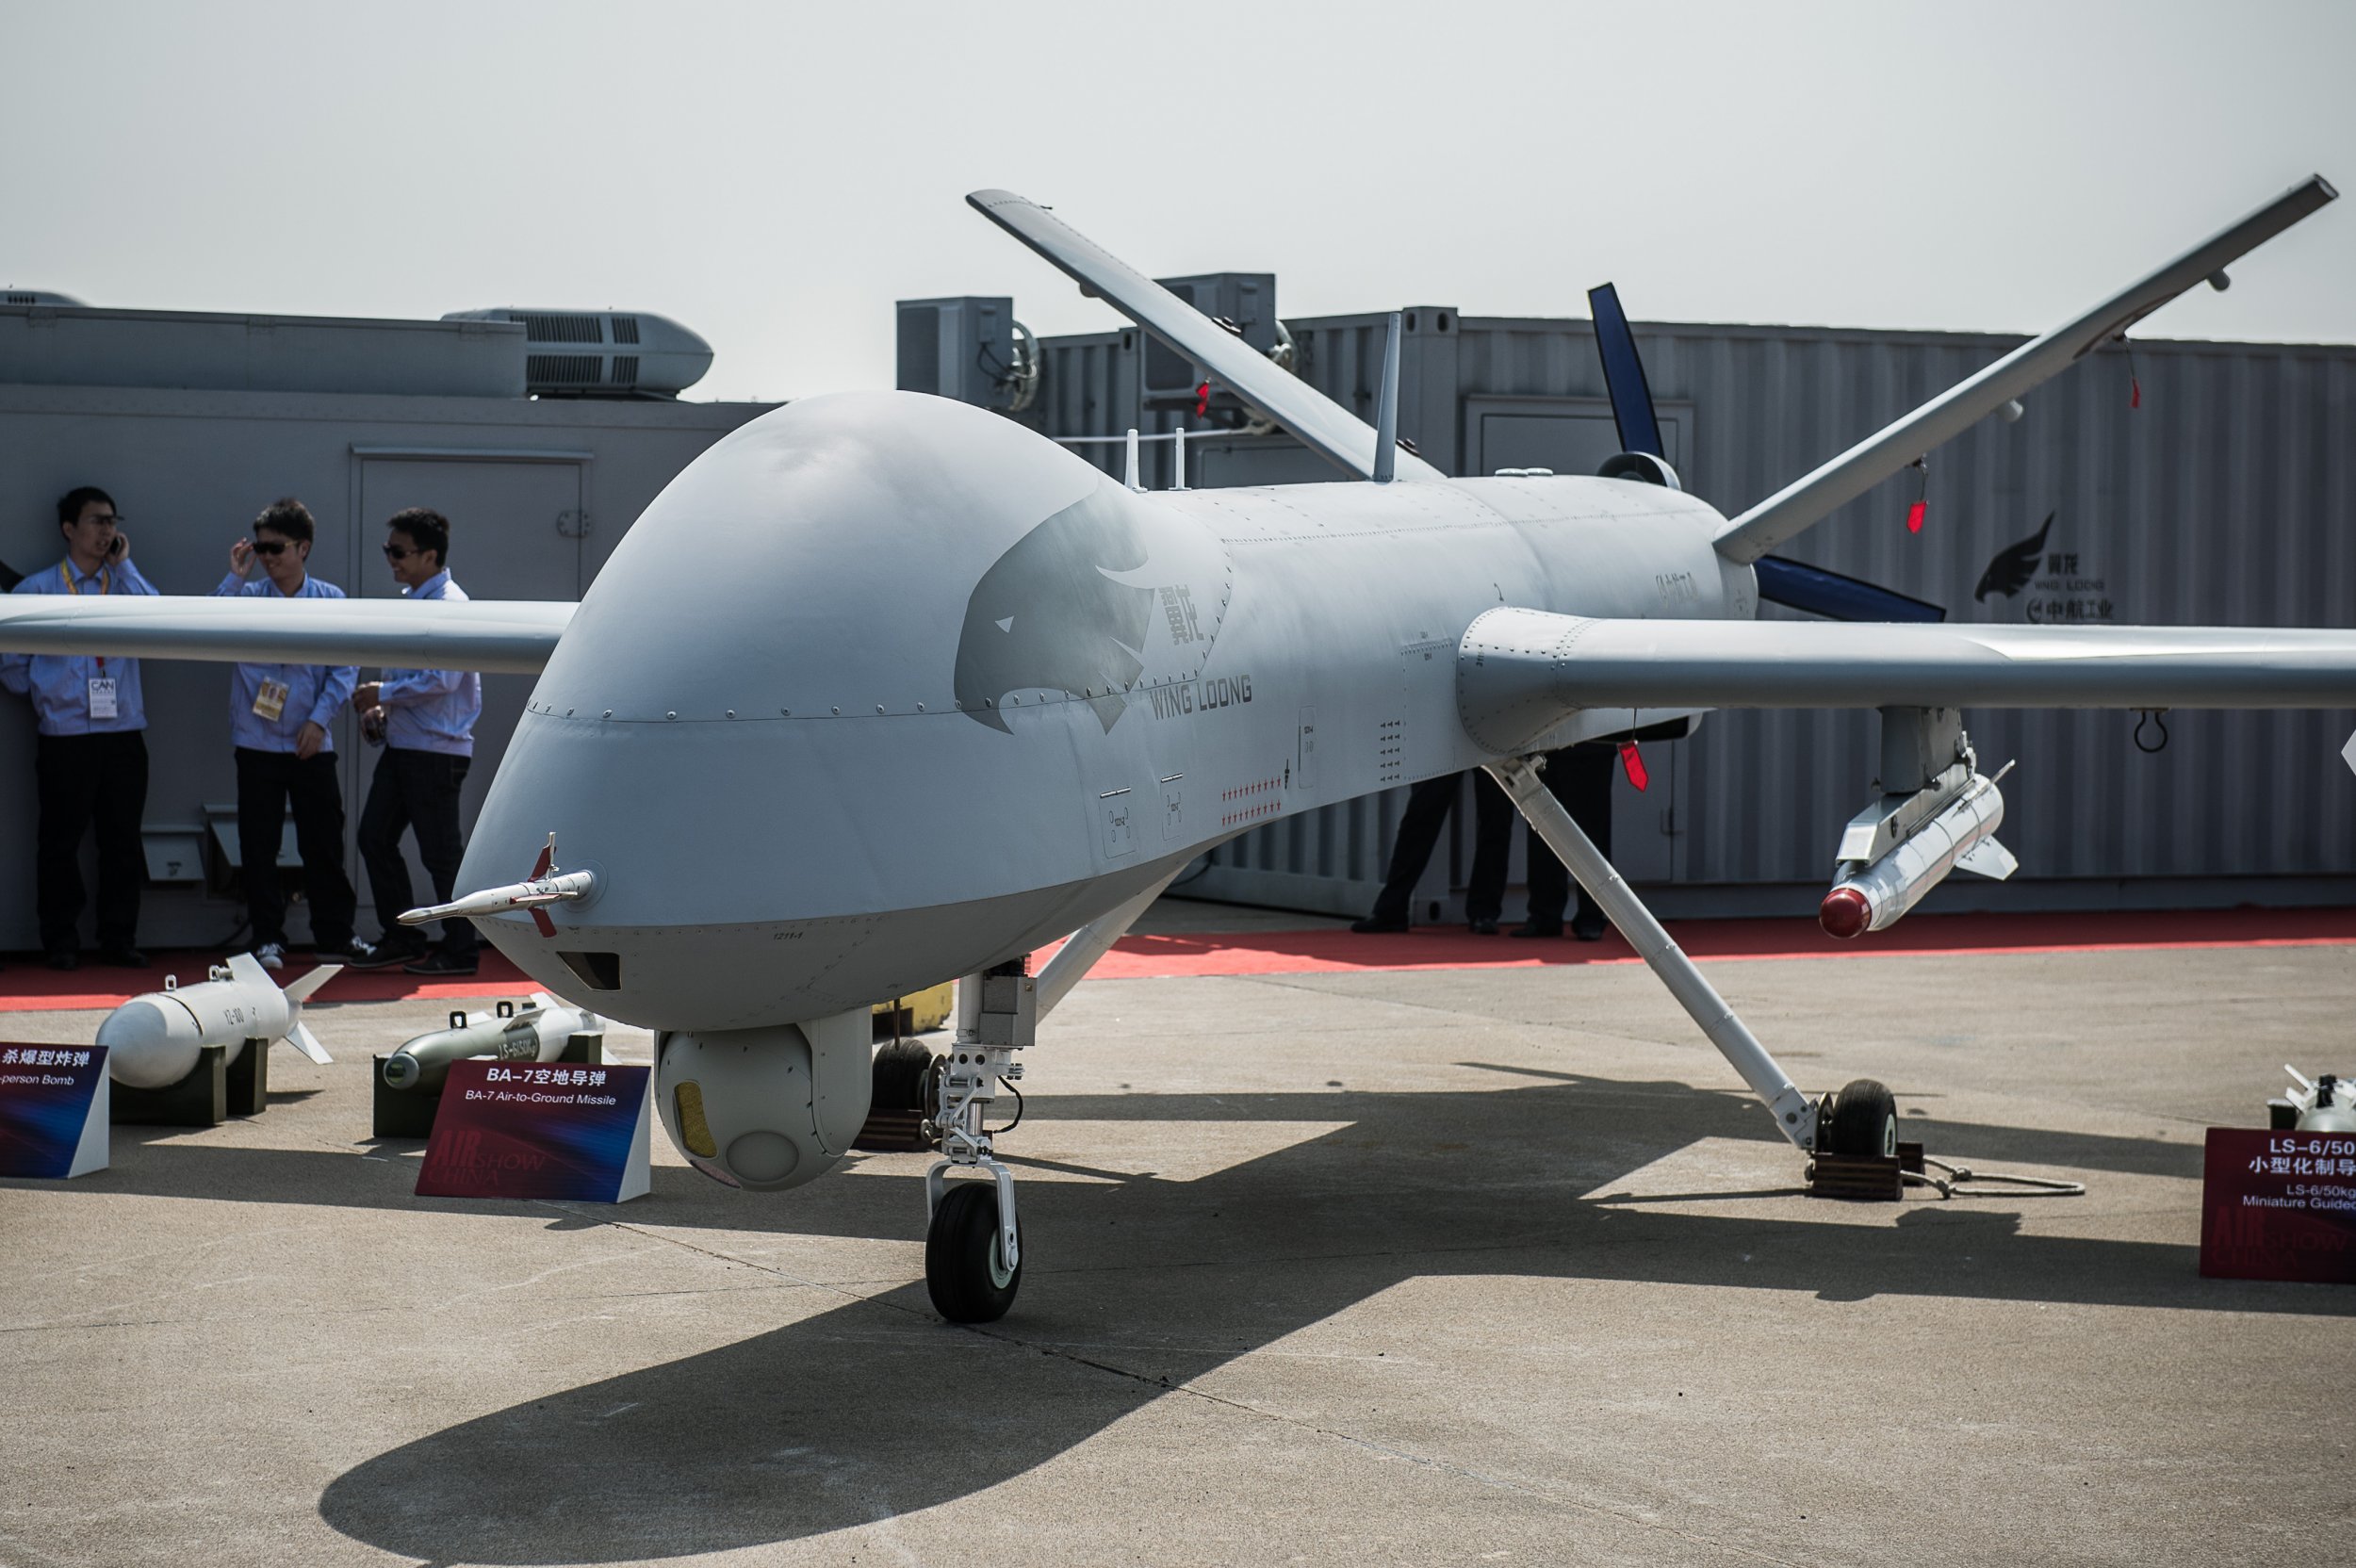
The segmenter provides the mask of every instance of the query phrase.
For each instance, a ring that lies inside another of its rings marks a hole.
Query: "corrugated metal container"
[[[2356,347],[2140,341],[2095,353],[2031,397],[2019,422],[1991,418],[1796,539],[1780,553],[1939,602],[1954,620],[2356,627]],[[2169,714],[2165,750],[2138,751],[2133,713],[1989,712],[1965,716],[1985,764],[2021,760],[2004,787],[2021,874],[2003,887],[1958,875],[1934,895],[1934,908],[2346,901],[2356,897],[2356,779],[2338,758],[2356,713]],[[1810,909],[1826,880],[1840,826],[1869,799],[1876,725],[1870,713],[1795,712],[1712,714],[1692,740],[1649,749],[1650,791],[1617,790],[1614,858],[1671,913]],[[1690,489],[1731,515],[2017,346],[2017,336],[1650,323],[1636,330],[1674,463]],[[1469,318],[1429,305],[1410,311],[1402,361],[1401,429],[1429,459],[1458,474],[1532,465],[1587,473],[1616,446],[1591,327],[1585,321]],[[1196,891],[1293,907],[1356,911],[1372,896],[1403,793],[1272,824],[1217,852]],[[1178,416],[1139,417],[1115,369],[1126,334],[1049,342],[1041,425],[1056,436],[1170,428]],[[1303,379],[1370,417],[1382,316],[1292,321]],[[1324,463],[1280,437],[1194,441],[1198,485],[1331,478]],[[1452,918],[1470,861],[1466,810],[1417,895]],[[2010,593],[1982,580],[1998,552],[2036,536],[2051,516],[2031,580]],[[1920,535],[1903,526],[1919,482],[1929,504]]]

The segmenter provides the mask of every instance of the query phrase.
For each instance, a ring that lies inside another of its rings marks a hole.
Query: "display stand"
[[[67,1047],[11,1043],[0,1048],[0,1177],[66,1180],[106,1168],[109,1155],[108,1115],[110,1083],[105,1067],[108,1053],[104,1047]]]
[[[385,1085],[384,1074],[384,1054],[372,1055],[372,1137],[380,1139],[423,1139],[431,1136],[448,1075],[431,1089],[397,1090]],[[582,1066],[603,1066],[602,1033],[572,1035],[557,1061]]]
[[[641,1066],[577,1066],[503,1061],[476,1057],[450,1063],[441,1111],[419,1166],[416,1192],[422,1197],[621,1203],[650,1191],[651,1068]]]
[[[226,1061],[227,1047],[202,1047],[197,1064],[180,1081],[157,1088],[140,1088],[116,1084],[111,1090],[111,1119],[114,1123],[210,1128],[229,1119],[259,1116],[267,1107],[270,1040],[247,1039],[234,1062]]]
[[[2200,1271],[2203,1277],[2356,1285],[2356,1134],[2211,1127],[2205,1135]]]

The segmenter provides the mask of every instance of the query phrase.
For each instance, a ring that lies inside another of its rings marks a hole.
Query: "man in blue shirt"
[[[86,901],[78,857],[83,835],[94,827],[98,855],[97,952],[102,963],[145,969],[147,959],[135,943],[145,866],[140,829],[149,778],[139,662],[137,659],[10,654],[0,657],[0,687],[30,697],[37,718],[37,912],[41,937],[51,968],[68,971],[79,967],[79,920]],[[69,491],[57,504],[66,560],[16,583],[17,594],[154,595],[157,592],[133,565],[113,500],[94,486]]]
[[[356,898],[343,864],[344,814],[330,727],[356,686],[355,667],[239,663],[232,677],[230,716],[237,776],[239,844],[254,957],[268,970],[283,969],[286,956],[285,902],[276,869],[285,817],[290,801],[309,900],[314,946],[321,961],[348,961],[368,954],[352,942]],[[257,517],[252,540],[240,539],[230,549],[230,570],[214,592],[219,596],[343,598],[342,590],[306,572],[317,525],[302,501],[286,497]],[[265,576],[258,582],[245,580],[258,559]]]
[[[413,830],[438,903],[450,902],[465,846],[460,826],[460,792],[470,767],[473,727],[482,707],[481,677],[473,671],[384,669],[381,680],[359,685],[352,698],[371,734],[381,733],[385,746],[372,777],[357,835],[384,937],[355,968],[400,966],[422,975],[472,975],[478,971],[479,933],[464,917],[442,922],[440,946],[431,951],[414,929],[398,923],[400,914],[413,906],[411,879],[399,844],[404,830]],[[424,508],[410,508],[390,518],[384,554],[407,598],[466,600],[447,570],[450,525],[444,515]]]

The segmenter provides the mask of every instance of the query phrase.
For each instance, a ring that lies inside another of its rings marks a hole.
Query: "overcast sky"
[[[1101,329],[1114,318],[962,204],[965,190],[998,184],[1036,198],[1146,271],[1275,270],[1286,317],[1432,302],[1481,315],[1584,315],[1583,289],[1611,277],[1638,318],[2040,331],[2315,171],[2356,190],[2356,4],[1613,5],[1518,4],[1233,6],[605,4],[71,6],[0,0],[11,67],[0,108],[8,165],[0,214],[0,281],[130,307],[412,317],[489,305],[618,305],[672,315],[712,341],[718,360],[693,397],[774,397],[891,384],[894,298],[1005,293],[1040,333]],[[2231,293],[2190,295],[2140,328],[2144,335],[2356,342],[2356,198],[2332,206],[2236,267]]]

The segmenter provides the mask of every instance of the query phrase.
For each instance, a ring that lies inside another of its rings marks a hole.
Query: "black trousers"
[[[286,811],[290,803],[310,906],[313,941],[319,947],[346,948],[353,936],[356,897],[343,864],[344,812],[334,754],[323,751],[305,760],[291,753],[236,747],[239,844],[254,946],[286,942],[285,900],[275,867]]]
[[[1408,804],[1401,817],[1383,888],[1379,894],[1370,917],[1383,922],[1409,922],[1414,890],[1435,847],[1442,829],[1460,796],[1460,774],[1425,780],[1411,787]],[[1474,770],[1473,794],[1476,813],[1475,854],[1464,910],[1468,921],[1496,920],[1501,911],[1514,811],[1511,800],[1485,772]]]
[[[1612,745],[1589,743],[1550,752],[1543,775],[1550,792],[1602,854],[1611,854],[1612,790],[1618,751]],[[1569,899],[1572,879],[1562,863],[1533,831],[1528,835],[1528,918],[1539,923],[1561,923]],[[1600,918],[1600,911],[1582,887],[1578,895],[1580,915]]]
[[[400,850],[402,832],[414,830],[419,857],[432,879],[435,903],[450,902],[464,849],[460,822],[460,792],[470,767],[470,759],[434,752],[386,746],[376,767],[359,825],[358,841],[383,934],[397,940],[410,928],[400,925],[398,917],[415,905],[407,865]],[[470,922],[461,918],[441,922],[442,947],[452,956],[470,956],[479,949],[479,935]]]
[[[36,868],[38,923],[44,951],[54,954],[79,952],[78,923],[86,901],[79,863],[79,847],[86,831],[95,828],[98,872],[96,935],[100,949],[134,948],[145,867],[140,829],[148,784],[148,758],[142,732],[137,730],[73,736],[38,736],[36,758],[38,811]]]

